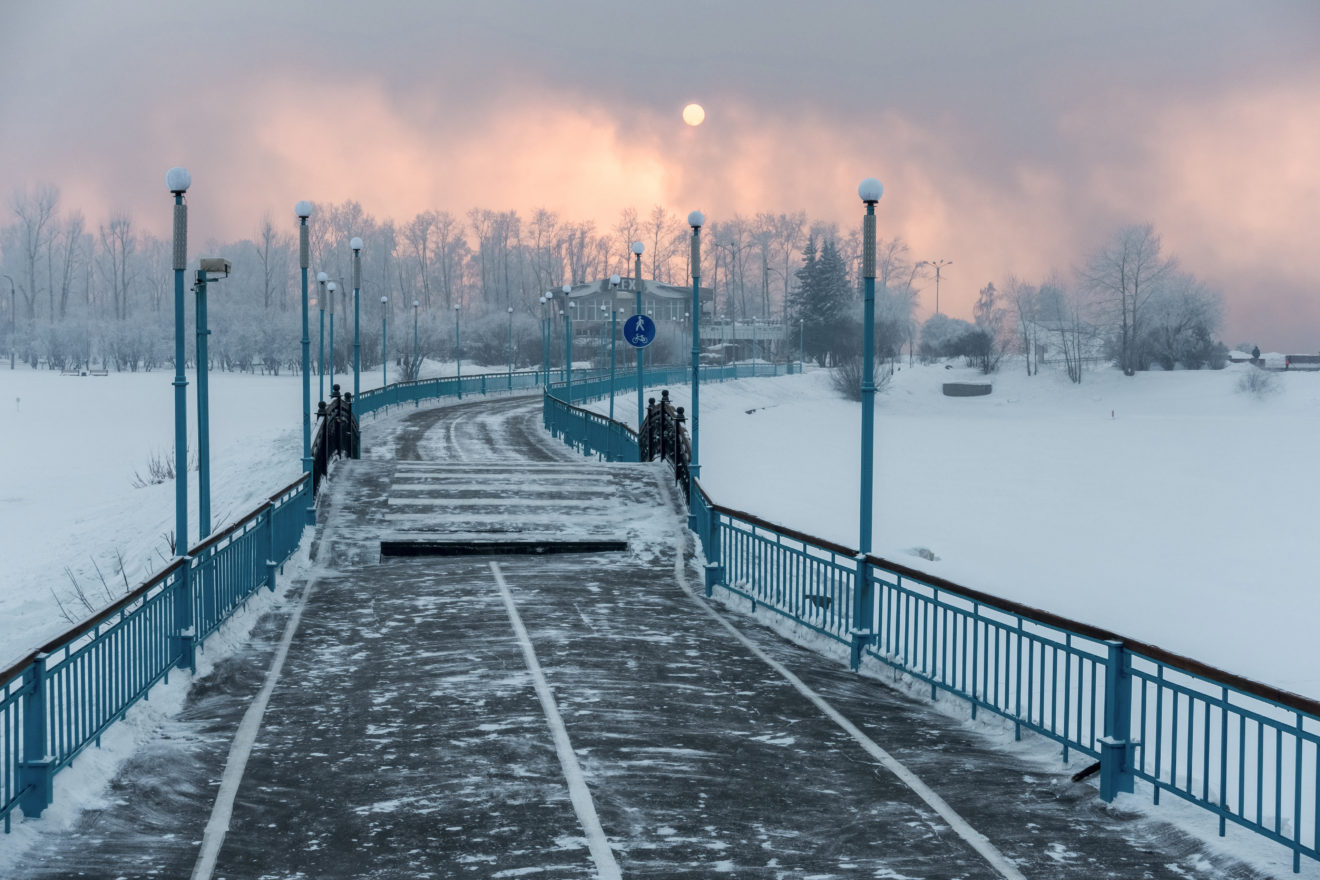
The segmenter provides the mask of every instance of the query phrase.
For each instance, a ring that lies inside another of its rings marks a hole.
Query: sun
[[[706,115],[704,109],[700,104],[694,103],[690,103],[683,108],[682,115],[684,122],[688,125],[694,127],[699,126],[704,120]]]

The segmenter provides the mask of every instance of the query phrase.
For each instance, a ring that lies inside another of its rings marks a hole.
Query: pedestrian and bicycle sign
[[[629,317],[624,324],[624,339],[635,348],[644,348],[654,340],[656,333],[656,326],[654,322],[649,316],[639,314]]]

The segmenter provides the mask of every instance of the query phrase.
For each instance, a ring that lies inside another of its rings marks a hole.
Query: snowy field
[[[878,397],[874,552],[973,587],[1100,626],[1311,697],[1320,697],[1320,675],[1310,643],[1320,604],[1314,585],[1314,516],[1309,506],[1320,491],[1315,445],[1320,426],[1320,374],[1278,374],[1282,391],[1262,401],[1235,390],[1244,366],[1217,372],[1150,373],[1127,378],[1111,371],[1088,374],[1080,387],[1049,371],[1031,379],[1009,368],[994,377],[994,394],[982,399],[944,398],[941,382],[974,378],[968,371],[919,366],[896,373],[890,390]],[[0,369],[1,434],[0,527],[5,555],[0,581],[0,667],[68,628],[55,597],[75,616],[84,616],[72,579],[99,605],[162,566],[173,525],[173,483],[133,488],[152,456],[169,457],[172,438],[171,372],[90,377]],[[835,396],[824,372],[702,387],[702,480],[717,502],[850,546],[857,545],[858,407]],[[212,374],[213,513],[217,529],[255,508],[272,492],[297,477],[300,466],[300,383],[297,378]],[[615,404],[621,419],[635,413],[635,400],[621,394]],[[190,526],[196,529],[196,472],[192,472]],[[452,365],[428,365],[425,375],[452,375]],[[674,387],[673,397],[686,406],[687,388]]]
[[[1312,640],[1319,615],[1315,498],[1320,497],[1320,373],[1278,373],[1279,392],[1261,401],[1236,390],[1246,364],[1222,371],[1149,373],[1126,378],[1113,369],[1087,374],[1079,387],[1053,371],[1028,378],[1019,363],[994,375],[991,397],[944,398],[942,382],[982,380],[974,370],[916,366],[896,372],[889,390],[877,396],[874,553],[972,587],[1099,626],[1310,697],[1320,697],[1320,673]],[[857,547],[860,408],[835,395],[823,370],[805,375],[702,386],[700,444],[703,485],[718,503],[848,546]],[[636,397],[619,397],[614,412],[632,421]],[[689,405],[686,386],[670,389],[676,405]]]
[[[103,607],[165,566],[175,522],[173,481],[136,488],[137,477],[147,478],[151,459],[173,459],[173,370],[83,377],[21,368],[0,370],[0,537],[0,669],[12,663],[90,614],[89,606]],[[213,531],[247,515],[301,473],[301,379],[297,377],[212,372],[210,376],[210,404]],[[196,461],[196,374],[187,373],[189,452]],[[189,471],[189,544],[197,542],[197,472]],[[425,363],[422,375],[453,375],[453,363]],[[362,389],[380,386],[379,366],[362,374]],[[342,387],[351,388],[352,374],[336,377]],[[465,363],[464,374],[483,372]],[[317,377],[312,377],[312,396],[317,397]]]

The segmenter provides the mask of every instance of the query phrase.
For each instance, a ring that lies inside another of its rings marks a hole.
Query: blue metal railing
[[[1101,796],[1109,801],[1141,780],[1150,786],[1155,803],[1166,791],[1217,814],[1222,835],[1230,821],[1292,849],[1294,872],[1303,856],[1320,860],[1320,702],[1281,691],[1107,631],[980,592],[715,504],[698,484],[689,506],[706,561],[706,592],[723,589],[850,647],[855,664],[866,655],[928,686],[933,700],[943,691],[969,702],[973,716],[987,710],[1061,744],[1065,762],[1073,751],[1099,759]],[[546,427],[572,445],[610,460],[620,460],[603,451],[611,432],[627,429],[545,394]]]
[[[13,810],[21,807],[26,815],[37,816],[50,804],[53,774],[70,765],[87,746],[98,743],[104,731],[190,655],[185,649],[190,642],[203,640],[263,585],[274,590],[276,570],[296,549],[303,529],[310,480],[304,475],[230,528],[193,548],[188,558],[182,558],[118,602],[54,640],[0,674],[0,813],[9,832]],[[179,615],[181,592],[191,599],[191,626]]]

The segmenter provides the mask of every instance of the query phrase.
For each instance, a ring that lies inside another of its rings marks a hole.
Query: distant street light
[[[319,296],[312,304],[318,306],[319,312],[318,365],[318,400],[324,400],[324,377],[325,373],[324,362],[325,308],[326,288],[328,277],[325,272],[318,272],[317,279],[320,290]]]
[[[564,307],[562,311],[565,323],[565,365],[566,387],[566,400],[571,405],[573,399],[572,386],[572,315],[573,308]],[[570,306],[576,306],[576,303],[569,303]]]
[[[353,252],[354,324],[354,382],[353,395],[356,402],[360,392],[360,336],[359,327],[360,309],[359,305],[361,281],[361,269],[360,252],[364,243],[360,237],[354,237],[349,244]]]
[[[942,268],[952,265],[953,261],[941,259],[934,261],[920,261],[917,266],[927,265],[933,267],[935,271],[936,290],[935,307],[935,314],[940,314],[939,295],[939,290]]]
[[[883,188],[879,180],[867,177],[858,187],[858,193],[866,207],[863,232],[862,272],[864,280],[863,359],[860,389],[862,407],[859,548],[861,558],[856,587],[853,592],[851,661],[852,669],[859,669],[863,647],[871,637],[872,597],[869,566],[863,558],[871,552],[872,540],[873,468],[874,450],[874,346],[876,247],[875,205],[882,195]]]
[[[389,297],[383,295],[380,299],[382,310],[382,390],[388,386],[387,374],[388,350],[387,343],[388,298]]]
[[[564,305],[560,306],[561,314],[566,314],[567,310],[567,304],[573,287],[568,283],[562,285],[560,291],[564,301]],[[565,352],[566,366],[571,360],[571,355],[567,351]],[[570,387],[571,394],[571,376],[565,375]]]
[[[209,368],[207,310],[207,283],[228,277],[231,266],[227,260],[214,258],[200,260],[194,288],[196,295],[196,337],[198,403],[197,407],[198,427],[199,517],[199,541],[211,535],[210,492],[209,417]]]
[[[864,280],[863,357],[860,391],[862,405],[861,494],[859,549],[864,554],[871,551],[872,519],[874,436],[874,325],[875,303],[875,206],[883,191],[881,183],[876,178],[868,178],[859,185],[858,193],[866,207],[863,234],[862,272]]]
[[[617,326],[617,315],[624,310],[616,307],[617,293],[622,278],[616,273],[611,275],[609,282],[610,292],[611,335],[610,352],[610,395],[609,416],[612,421],[614,414],[616,354]]]
[[[184,371],[185,353],[185,287],[184,276],[187,258],[187,208],[183,198],[191,182],[190,173],[182,167],[172,167],[167,173],[167,187],[174,197],[173,222],[173,264],[175,279],[175,364],[174,394],[176,511],[175,556],[187,558],[189,549],[187,519],[188,498],[187,485],[186,379]],[[190,586],[190,566],[186,561],[180,568],[182,582],[176,593],[175,608],[176,626],[180,649],[180,666],[195,670],[192,592]]]
[[[514,354],[512,333],[513,307],[509,306],[507,309],[508,315],[508,378],[507,389],[512,392],[513,353]]]
[[[414,381],[420,378],[420,363],[418,359],[418,327],[419,301],[415,299],[412,304],[414,311],[414,339],[412,361],[412,377]]]
[[[455,303],[453,307],[455,319],[456,349],[456,367],[457,395],[458,399],[462,400],[461,367],[461,361],[462,357],[461,342],[460,320],[461,304]]]
[[[700,471],[699,460],[699,399],[700,377],[700,345],[699,341],[701,256],[700,232],[705,220],[704,214],[698,210],[688,214],[688,223],[692,230],[691,246],[692,298],[691,320],[692,324],[692,367],[690,413],[690,453],[688,489],[689,507],[689,529],[695,532],[697,526],[695,510],[692,504]]]
[[[546,310],[547,297],[543,294],[539,299],[541,310],[540,320],[541,340],[543,385],[548,384],[548,363],[547,359],[546,322],[547,308]]]
[[[337,285],[336,281],[328,281],[327,286],[329,297],[329,347],[330,351],[329,374],[329,385],[333,395],[334,383],[335,357],[334,328],[334,319]]]
[[[644,378],[644,347],[635,347],[637,372],[637,427],[639,439],[644,416],[644,402],[643,398]],[[636,315],[642,315],[642,305],[641,260],[645,245],[640,241],[634,241],[631,246],[635,259],[634,282]]]
[[[310,247],[308,221],[313,208],[312,202],[304,200],[296,203],[295,212],[299,219],[300,270],[301,276],[301,354],[303,405],[303,473],[310,475],[313,469],[310,432],[311,413],[310,390],[310,354],[308,278]],[[307,510],[307,524],[314,525],[316,520],[314,501],[309,492],[309,504]]]

